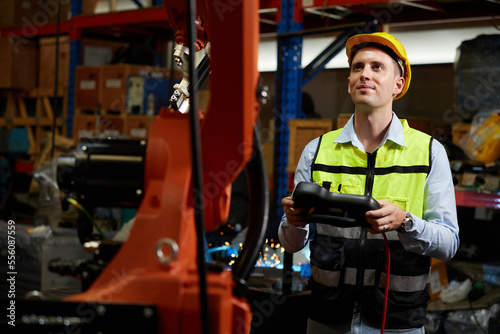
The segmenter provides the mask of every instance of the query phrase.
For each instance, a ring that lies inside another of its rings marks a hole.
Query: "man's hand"
[[[371,227],[366,230],[373,234],[392,231],[400,227],[402,223],[406,216],[406,212],[393,203],[383,200],[377,200],[382,207],[379,209],[373,210],[366,212],[366,218]]]
[[[298,208],[294,208],[294,202],[291,196],[282,198],[281,203],[284,207],[284,211],[286,215],[287,221],[290,224],[299,227],[303,227],[308,224],[304,219],[313,209],[306,211],[305,207]]]

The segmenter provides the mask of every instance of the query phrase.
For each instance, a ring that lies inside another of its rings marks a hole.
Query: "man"
[[[350,69],[348,91],[355,106],[354,114],[344,128],[332,131],[312,141],[305,147],[295,173],[295,184],[302,181],[315,182],[333,192],[373,196],[382,207],[365,213],[370,228],[355,227],[343,228],[321,224],[308,224],[304,217],[309,213],[303,208],[295,207],[291,196],[281,199],[285,214],[279,228],[279,239],[288,252],[295,252],[303,248],[310,239],[312,277],[309,282],[312,296],[308,322],[308,333],[381,333],[386,280],[386,254],[382,232],[386,234],[390,247],[391,265],[385,333],[424,333],[427,308],[431,257],[446,261],[453,257],[459,245],[454,189],[448,160],[444,146],[426,134],[410,128],[405,120],[399,120],[392,110],[393,101],[403,96],[409,87],[411,70],[404,48],[392,35],[385,33],[355,35],[347,41],[346,48]]]

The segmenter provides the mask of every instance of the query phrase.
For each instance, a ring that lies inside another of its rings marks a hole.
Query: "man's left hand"
[[[393,203],[383,200],[377,200],[382,207],[379,209],[373,210],[366,212],[366,218],[368,222],[371,226],[371,228],[367,228],[367,231],[373,234],[382,233],[382,232],[386,233],[390,231],[395,230],[400,227],[402,223],[406,216],[406,212]]]

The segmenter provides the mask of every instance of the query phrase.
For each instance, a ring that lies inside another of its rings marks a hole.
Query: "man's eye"
[[[380,70],[382,67],[379,65],[373,65],[373,69]]]

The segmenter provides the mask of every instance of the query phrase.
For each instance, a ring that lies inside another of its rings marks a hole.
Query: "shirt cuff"
[[[307,243],[309,235],[309,229],[308,225],[302,227],[298,227],[294,225],[290,224],[285,220],[281,224],[278,231],[278,236],[281,244],[287,252],[292,253],[299,251],[304,248]]]

